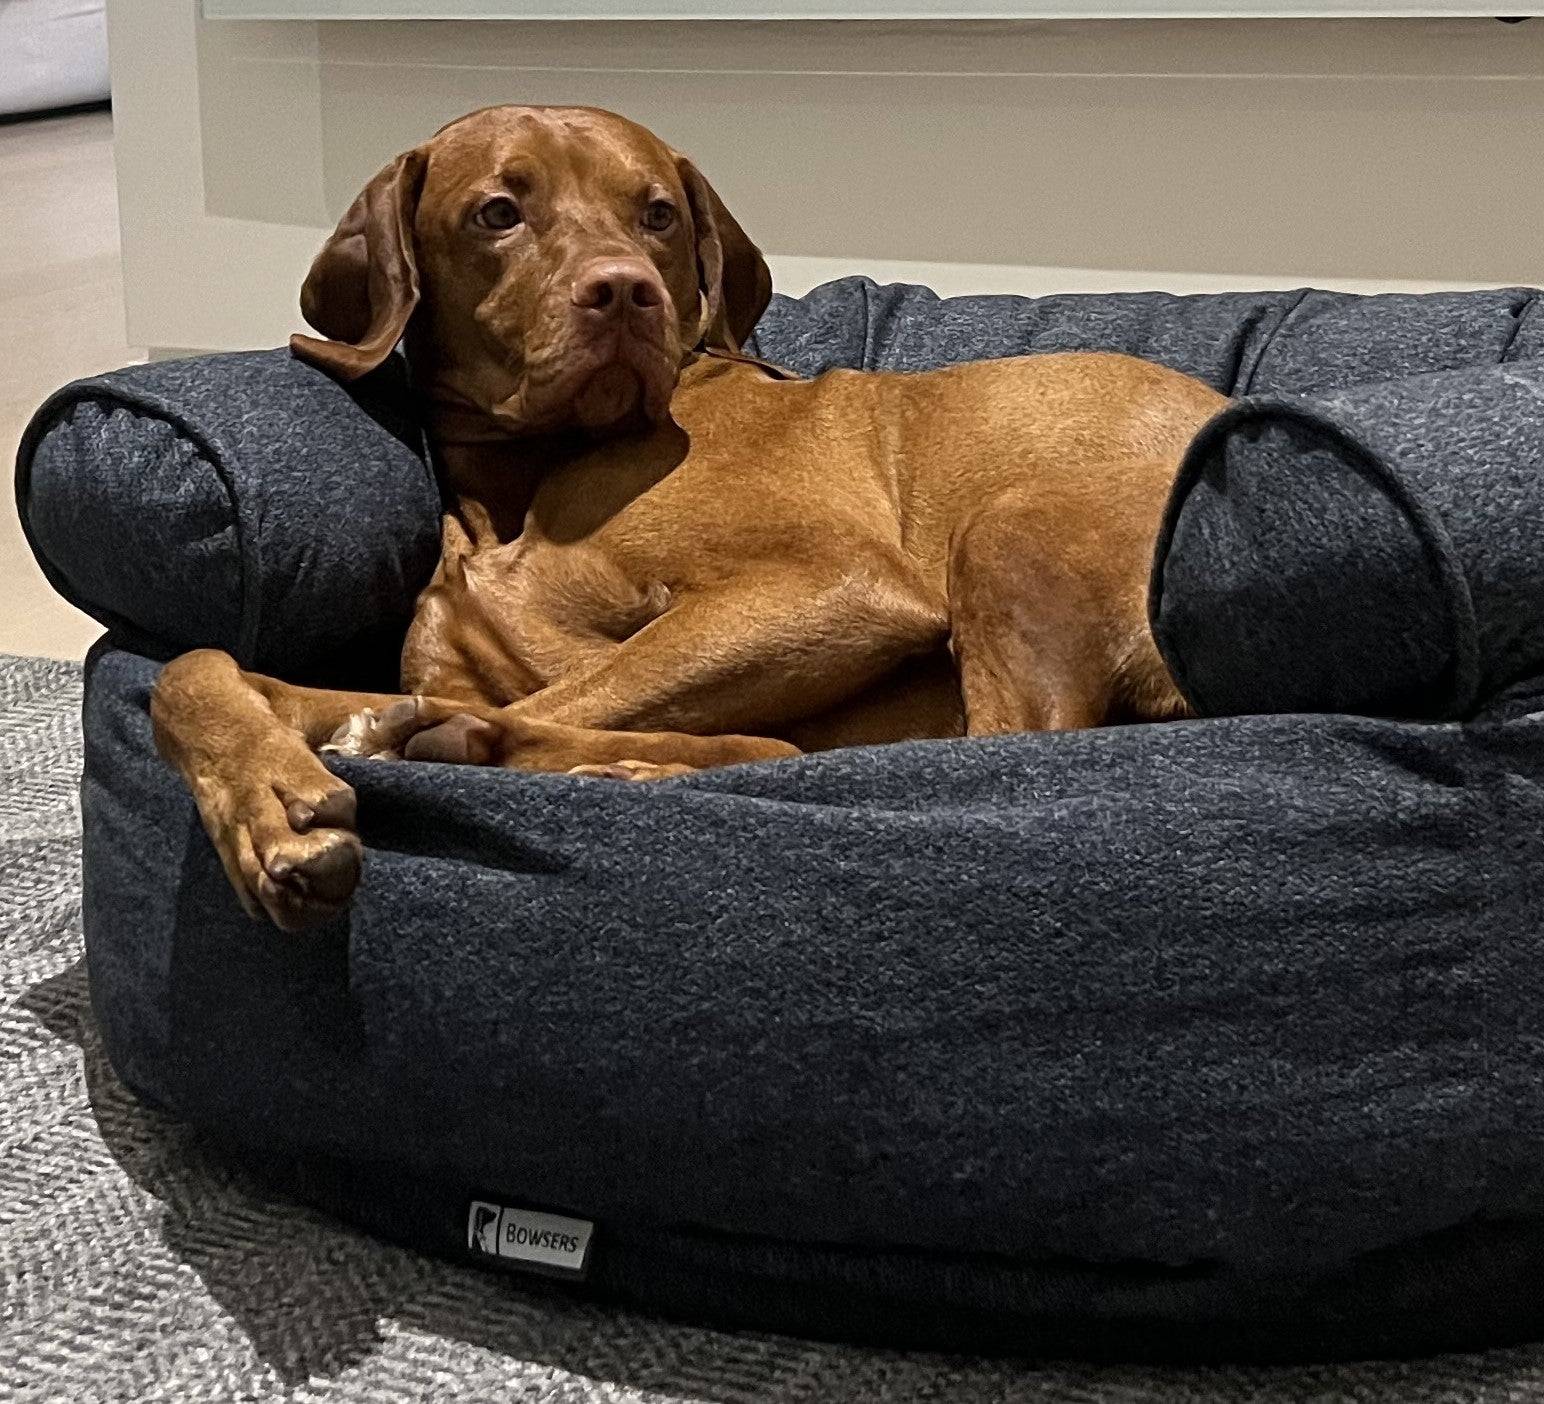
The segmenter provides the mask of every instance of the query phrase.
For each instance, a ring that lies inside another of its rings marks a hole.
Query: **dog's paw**
[[[432,715],[423,718],[420,727],[404,746],[404,754],[407,760],[482,766],[501,764],[505,734],[504,727],[466,712],[452,712],[437,721]]]
[[[696,772],[697,767],[679,763],[656,763],[638,760],[621,760],[607,763],[584,764],[570,768],[566,773],[571,776],[609,779],[627,781],[651,781],[671,778]]]
[[[367,707],[349,717],[319,750],[323,754],[337,754],[356,757],[383,759],[401,759],[406,742],[420,729],[418,698],[404,698],[380,710]]]
[[[456,705],[422,697],[401,698],[382,710],[367,708],[349,718],[321,749],[322,753],[391,760],[433,761],[456,764],[485,765],[498,764],[504,732],[498,724],[457,709]]]
[[[363,849],[355,833],[336,829],[319,829],[264,845],[258,851],[262,869],[255,886],[261,907],[281,930],[294,932],[332,920],[344,912],[357,887],[362,871]]]
[[[237,785],[206,784],[196,796],[205,825],[243,907],[255,918],[265,914],[282,930],[292,932],[330,920],[345,910],[361,876],[363,851],[354,829],[356,805],[354,791],[305,751],[309,767],[298,761],[281,771],[246,777]]]

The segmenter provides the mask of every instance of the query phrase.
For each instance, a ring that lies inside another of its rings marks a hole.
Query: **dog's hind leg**
[[[1095,727],[1116,720],[1154,719],[1183,714],[1183,705],[1153,645],[1146,623],[1145,592],[1152,542],[1120,522],[1047,510],[1026,490],[987,504],[955,534],[949,566],[950,643],[959,673],[968,735]]]

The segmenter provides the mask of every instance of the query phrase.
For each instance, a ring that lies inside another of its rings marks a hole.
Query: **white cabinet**
[[[192,0],[109,0],[130,344],[198,348],[274,345],[299,324],[296,290],[324,232],[374,170],[454,116],[494,102],[589,103],[628,113],[694,156],[761,246],[785,292],[846,272],[929,283],[942,291],[1203,290],[1318,284],[1358,291],[1532,283],[1544,278],[1544,20],[1506,26],[1489,19],[1237,21],[623,23],[230,21],[201,19]]]

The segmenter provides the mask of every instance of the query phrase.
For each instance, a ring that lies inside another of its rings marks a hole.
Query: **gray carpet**
[[[138,1106],[111,1075],[92,1027],[80,953],[77,777],[80,671],[71,664],[0,657],[0,1401],[360,1400],[719,1401],[786,1400],[1063,1404],[1320,1400],[1391,1404],[1544,1400],[1544,1348],[1428,1363],[1280,1371],[1057,1368],[867,1351],[690,1329],[555,1298],[380,1244],[287,1203],[275,1202],[178,1125]]]

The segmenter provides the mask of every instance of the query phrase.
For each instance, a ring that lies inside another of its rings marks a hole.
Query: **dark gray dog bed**
[[[1361,298],[1320,293],[954,299],[851,279],[771,307],[753,349],[807,374],[835,365],[904,368],[1028,351],[1105,347],[1153,357],[1242,397],[1198,436],[1172,503],[1153,582],[1153,619],[1168,660],[1206,721],[849,751],[638,786],[421,764],[339,763],[359,793],[367,875],[346,927],[300,940],[243,917],[181,786],[153,753],[145,704],[160,660],[198,644],[297,680],[389,684],[402,628],[437,552],[437,502],[398,365],[347,391],[278,351],[151,366],[75,384],[46,404],[23,442],[17,488],[33,546],[57,588],[109,627],[89,663],[85,724],[85,925],[95,1006],[117,1071],[139,1094],[226,1141],[292,1191],[395,1238],[471,1261],[518,1266],[480,1251],[487,1203],[501,1228],[584,1236],[504,1208],[593,1222],[587,1248],[544,1242],[560,1274],[584,1257],[584,1289],[700,1319],[906,1344],[1137,1357],[1322,1357],[1474,1347],[1544,1334],[1544,790],[1544,314],[1533,291]]]

